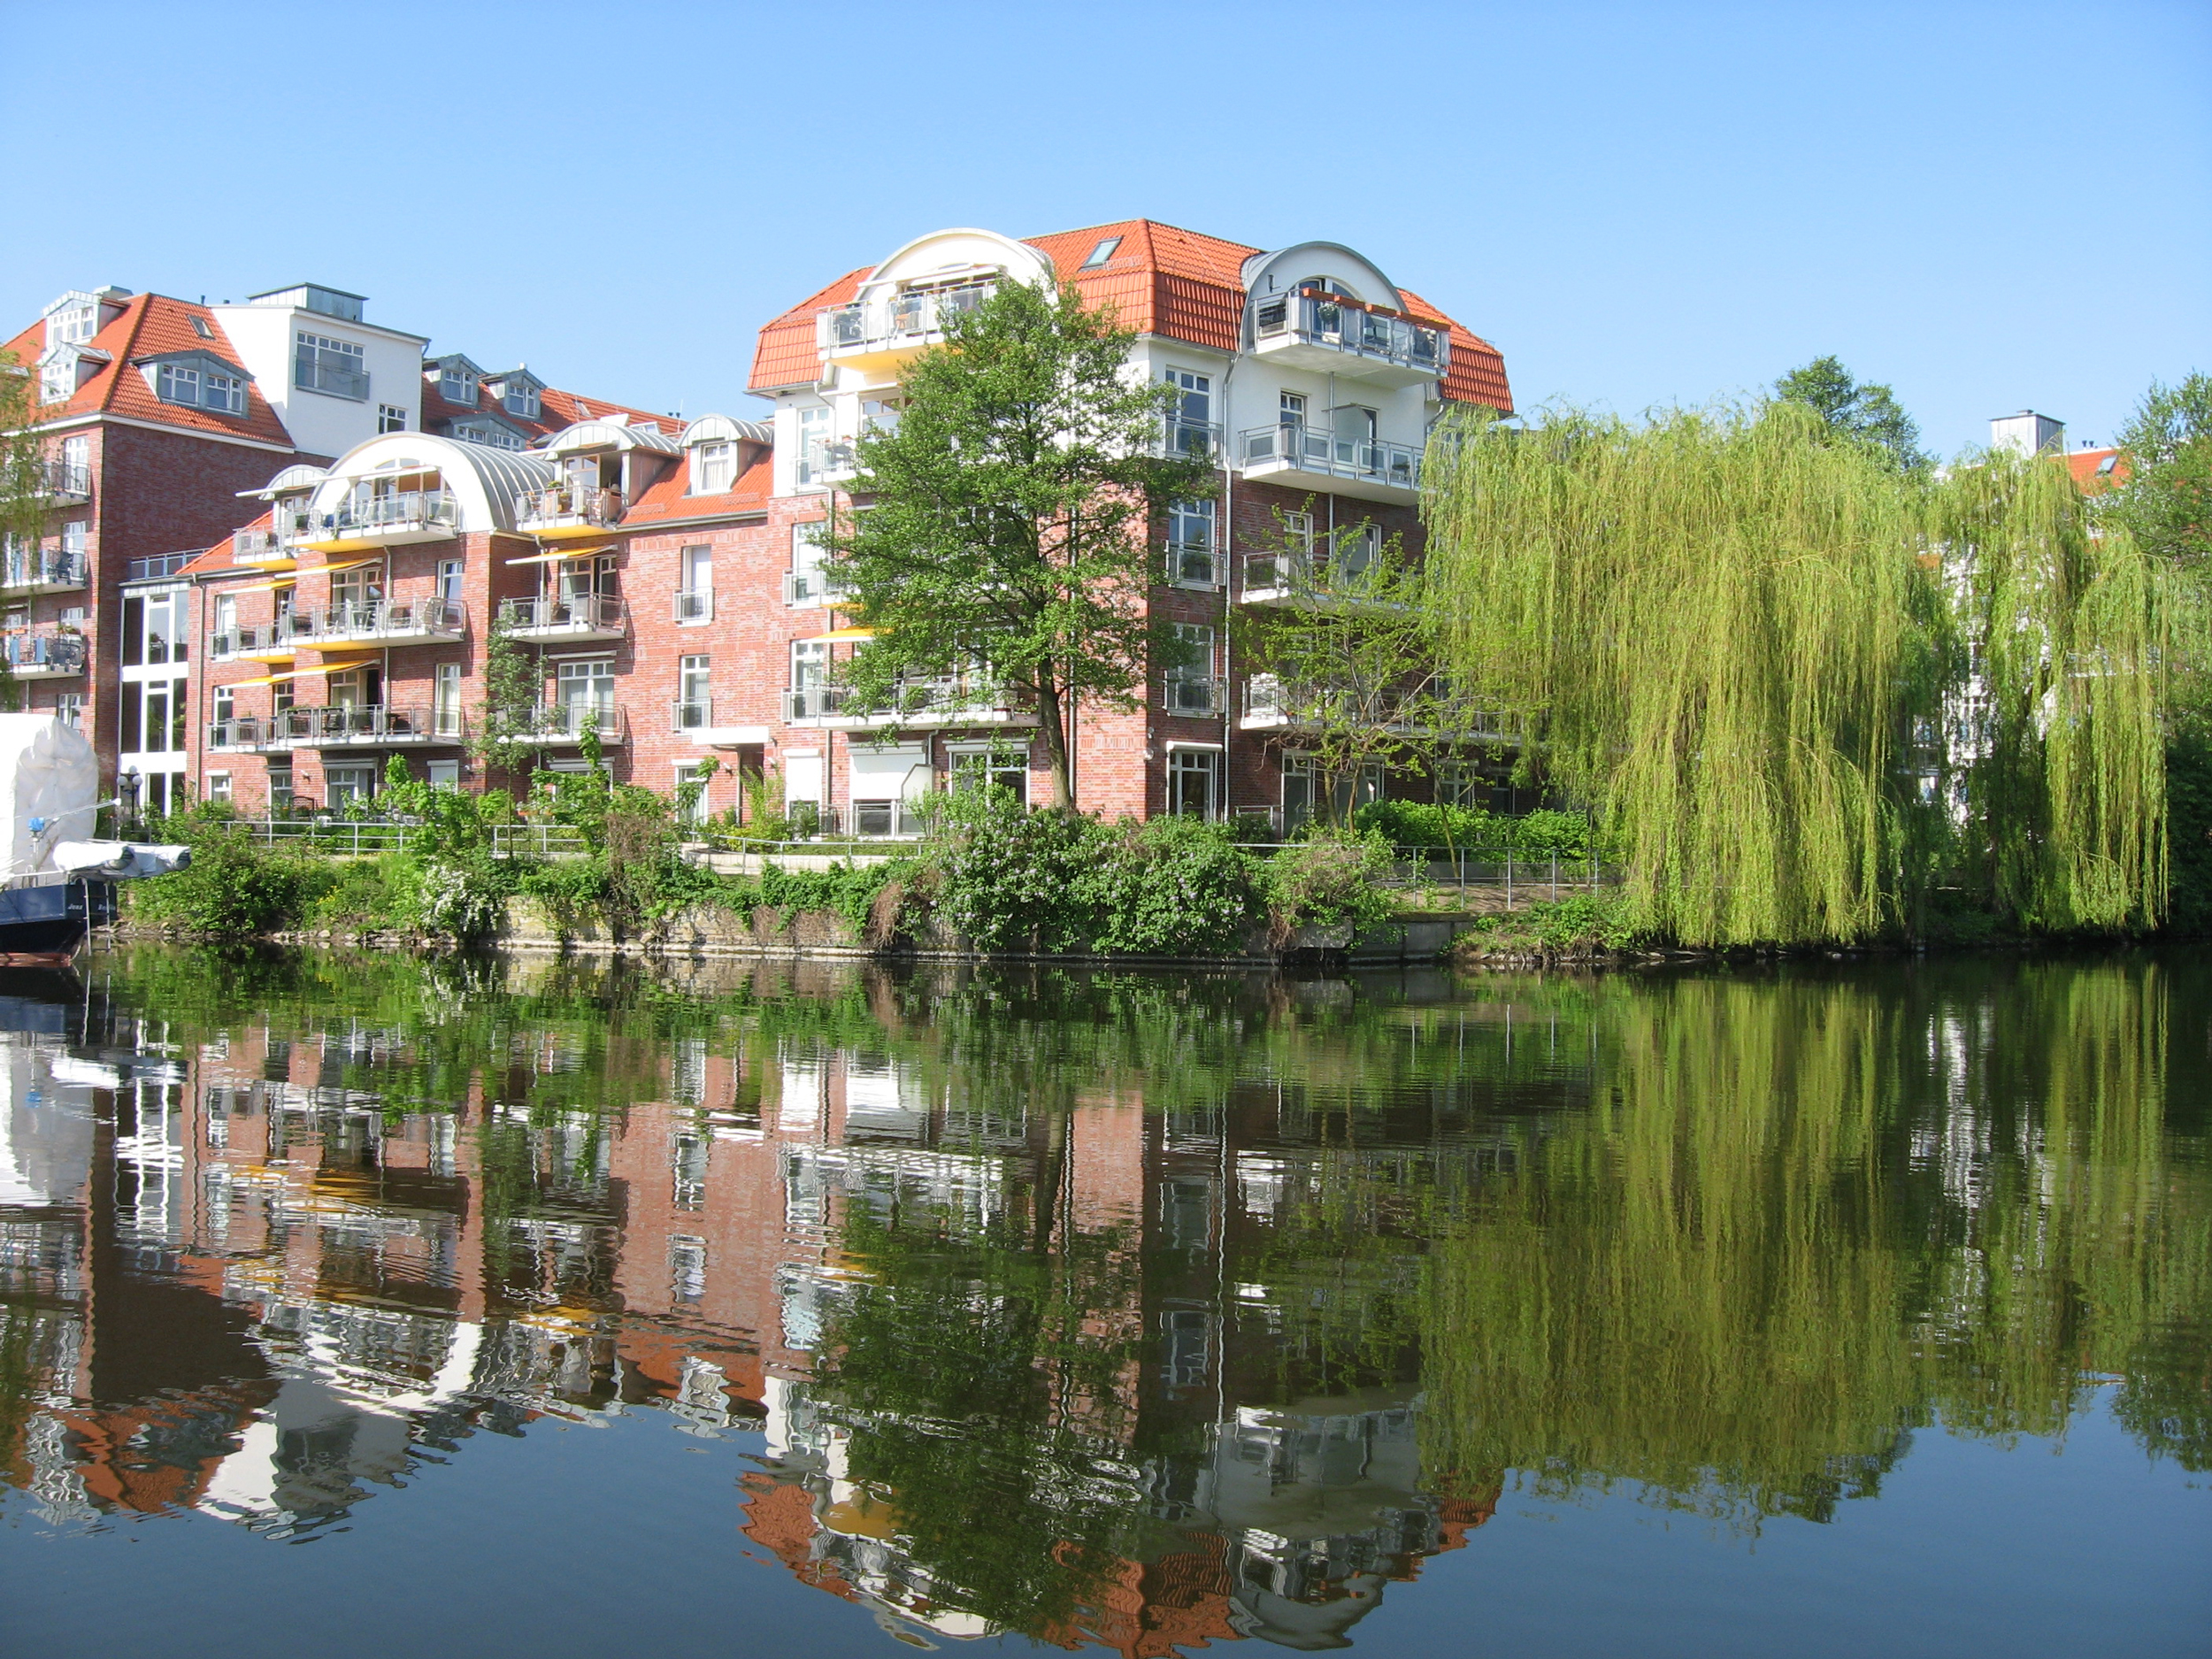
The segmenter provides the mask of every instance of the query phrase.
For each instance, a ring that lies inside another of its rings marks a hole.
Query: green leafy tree
[[[512,774],[523,772],[534,763],[537,752],[528,740],[534,732],[534,711],[542,696],[543,670],[535,658],[515,641],[504,622],[495,622],[488,637],[485,662],[486,692],[470,741],[470,754],[480,770]]]
[[[2202,565],[2212,554],[2212,375],[2196,373],[2172,387],[2154,383],[2119,435],[2117,445],[2131,472],[2122,488],[2110,497],[2106,511],[2124,527],[2147,553],[2186,566]]]
[[[963,702],[1006,695],[1036,715],[1048,766],[1047,806],[1072,808],[1066,724],[1078,701],[1135,707],[1154,650],[1146,597],[1160,574],[1149,549],[1151,526],[1170,501],[1210,491],[1212,468],[1202,457],[1155,456],[1167,389],[1130,383],[1125,373],[1132,336],[1105,311],[1086,310],[1072,287],[1050,289],[1008,280],[972,311],[946,318],[944,345],[923,353],[905,373],[900,421],[859,440],[854,495],[872,499],[829,536],[830,564],[861,624],[878,631],[841,670],[851,695],[872,706],[899,707],[919,697],[918,681],[956,681]]]
[[[1889,385],[1858,382],[1836,356],[1823,356],[1783,375],[1774,385],[1778,398],[1811,407],[1832,430],[1886,457],[1901,472],[1924,469],[1930,458],[1918,448],[1918,426],[1898,403]]]
[[[1331,825],[1348,817],[1362,772],[1371,767],[1433,769],[1437,757],[1478,725],[1440,667],[1432,636],[1435,610],[1423,568],[1408,558],[1398,536],[1371,549],[1367,526],[1358,525],[1308,546],[1304,535],[1287,533],[1275,557],[1277,582],[1288,596],[1281,604],[1248,608],[1239,620],[1240,648],[1259,698],[1273,697],[1296,723],[1302,748],[1313,757],[1317,786],[1316,817]]]
[[[10,353],[0,352],[0,551],[11,543],[35,546],[45,527],[45,448],[35,429],[37,388],[35,376]],[[20,686],[8,664],[0,660],[0,708],[12,710],[21,707]]]

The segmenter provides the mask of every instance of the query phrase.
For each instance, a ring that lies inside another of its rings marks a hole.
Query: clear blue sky
[[[304,278],[370,295],[371,316],[501,367],[522,358],[557,384],[664,410],[757,411],[741,390],[756,327],[832,277],[931,228],[972,223],[1023,236],[1141,214],[1264,247],[1310,237],[1343,241],[1502,347],[1523,409],[1555,397],[1630,411],[1754,387],[1822,352],[1893,387],[1940,450],[1985,440],[1987,417],[2030,404],[2068,421],[2073,439],[2108,437],[2150,380],[2212,367],[2212,4],[780,4],[56,5],[6,0],[4,144],[17,209],[0,246],[0,298],[12,330],[62,289],[107,283],[220,300]]]

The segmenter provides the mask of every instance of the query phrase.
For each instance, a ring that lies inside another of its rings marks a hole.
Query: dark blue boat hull
[[[108,924],[114,916],[114,883],[89,878],[42,886],[0,889],[0,959],[17,957],[65,960],[76,952],[90,927]]]

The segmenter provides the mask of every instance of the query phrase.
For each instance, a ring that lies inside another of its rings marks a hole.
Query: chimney
[[[2025,456],[2064,449],[2064,423],[2025,409],[2014,415],[1994,418],[1991,420],[1991,449],[2006,449]]]

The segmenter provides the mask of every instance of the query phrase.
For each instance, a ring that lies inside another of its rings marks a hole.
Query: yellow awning
[[[795,641],[799,643],[831,643],[860,641],[878,637],[884,630],[865,626],[856,626],[834,630]]]
[[[369,557],[312,567],[304,572],[308,574],[341,572],[382,562],[384,555],[379,554]]]
[[[271,580],[218,590],[225,596],[273,591],[280,588],[296,586],[296,577],[288,576]]]
[[[296,668],[282,673],[231,682],[228,687],[217,687],[217,690],[240,687],[260,687],[291,681],[297,679],[320,677],[354,668],[374,664],[375,658],[365,658],[341,663],[326,663],[311,666]]]
[[[504,563],[511,566],[574,560],[618,550],[612,543],[593,548],[545,552],[506,559]]]

